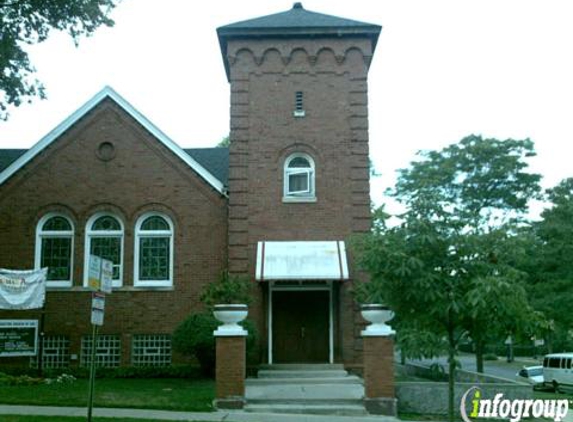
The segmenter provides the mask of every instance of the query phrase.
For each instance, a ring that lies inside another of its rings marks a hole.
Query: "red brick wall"
[[[352,234],[366,232],[370,227],[370,214],[368,144],[367,73],[372,51],[367,39],[317,39],[289,40],[231,40],[228,44],[231,86],[231,131],[229,197],[229,267],[232,272],[249,274],[254,278],[256,242],[266,240],[348,240]],[[283,168],[285,159],[293,152],[303,152],[312,156],[316,165],[316,203],[283,203]],[[340,334],[336,338],[337,361],[355,364],[361,363],[359,331],[355,327],[359,320],[347,284],[340,290],[339,319]],[[262,288],[254,288],[258,298],[249,315],[258,321],[264,345],[267,341]],[[303,91],[306,118],[294,118],[295,91]],[[356,276],[351,264],[351,276]]]
[[[365,394],[366,398],[394,398],[395,394],[394,382],[393,357],[393,340],[389,337],[364,337],[364,378]]]
[[[0,268],[32,268],[34,264],[35,232],[38,220],[49,211],[62,211],[70,216],[75,225],[73,287],[61,290],[50,290],[47,295],[46,314],[46,333],[71,336],[72,353],[79,353],[80,337],[90,333],[90,293],[83,288],[84,234],[86,221],[97,211],[111,211],[122,219],[125,227],[123,263],[123,287],[109,295],[106,301],[105,323],[100,332],[104,334],[120,334],[122,338],[122,362],[128,365],[130,356],[130,337],[135,334],[167,334],[192,311],[200,309],[199,294],[204,285],[215,280],[219,272],[227,266],[227,201],[111,100],[105,100],[0,187]],[[134,248],[134,229],[137,218],[145,211],[164,211],[174,222],[174,284],[172,289],[156,290],[133,287]],[[95,153],[103,141],[113,142],[117,154],[111,161],[101,161]],[[20,318],[37,317],[37,312],[5,312],[0,312],[0,318]]]
[[[246,367],[245,362],[246,344],[245,337],[216,337],[216,399],[222,399],[220,407],[224,407],[223,403],[226,400],[227,407],[242,407],[240,398],[244,398],[245,394],[245,387]]]

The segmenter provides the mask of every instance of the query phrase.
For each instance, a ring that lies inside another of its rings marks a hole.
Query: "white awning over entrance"
[[[257,243],[256,279],[260,281],[265,280],[341,280],[349,278],[345,245],[344,241],[266,241]]]

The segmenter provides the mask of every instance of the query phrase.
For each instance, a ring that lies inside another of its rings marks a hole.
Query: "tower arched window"
[[[284,199],[295,199],[307,200],[315,198],[315,166],[314,161],[309,155],[300,153],[291,154],[285,161],[284,168]]]

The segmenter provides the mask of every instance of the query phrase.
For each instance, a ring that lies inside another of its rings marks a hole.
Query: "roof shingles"
[[[184,151],[206,169],[224,185],[227,185],[228,181],[229,149],[227,148],[216,147],[218,148],[200,148],[184,149]],[[7,168],[22,155],[29,150],[25,149],[0,149],[0,172],[4,171]]]

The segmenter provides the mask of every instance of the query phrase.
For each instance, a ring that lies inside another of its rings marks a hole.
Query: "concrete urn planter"
[[[393,318],[394,314],[387,306],[380,304],[365,304],[361,306],[361,314],[364,319],[370,323],[362,333],[363,335],[378,336],[390,336],[395,334],[395,332],[386,322]]]
[[[223,323],[215,332],[216,335],[225,336],[243,335],[247,332],[238,323],[244,320],[248,314],[248,306],[244,304],[219,304],[214,306],[214,317],[219,321]]]

